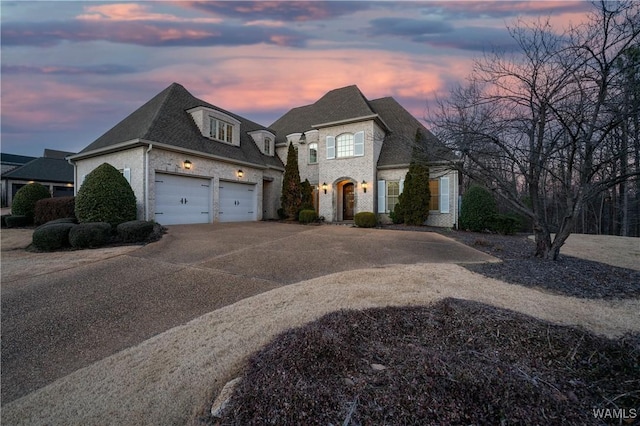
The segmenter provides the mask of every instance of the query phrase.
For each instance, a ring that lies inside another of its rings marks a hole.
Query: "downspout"
[[[79,188],[77,176],[77,164],[74,162],[69,158],[67,158],[68,163],[73,166],[74,170],[74,196],[77,196],[78,188]]]
[[[149,185],[149,154],[153,147],[153,144],[149,144],[149,145],[145,153],[145,186],[144,190],[145,196],[144,195],[145,201],[144,199],[145,205],[145,220],[149,221],[149,189],[148,191]]]

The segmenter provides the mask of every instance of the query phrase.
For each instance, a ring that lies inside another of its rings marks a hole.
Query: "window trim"
[[[234,124],[223,120],[217,117],[209,116],[209,137],[214,140],[226,143],[233,144],[234,136]],[[220,134],[220,124],[222,124],[224,138],[222,139],[218,137]],[[215,128],[213,125],[214,121],[216,123]],[[216,131],[214,135],[214,133],[214,127]]]
[[[313,142],[309,144],[308,149],[308,164],[317,164],[318,162],[318,144],[315,142]],[[312,150],[315,151],[315,161],[312,161]]]

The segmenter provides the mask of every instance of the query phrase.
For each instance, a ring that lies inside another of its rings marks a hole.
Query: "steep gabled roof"
[[[370,101],[370,104],[374,110],[384,121],[391,131],[386,134],[378,162],[378,167],[404,165],[408,165],[411,161],[416,141],[416,131],[420,130],[423,137],[423,144],[419,148],[420,153],[425,155],[429,162],[434,162],[454,159],[453,153],[412,115],[391,96]]]
[[[2,178],[20,180],[27,180],[52,182],[69,183],[74,182],[74,168],[67,160],[61,159],[40,157],[35,159],[24,165],[4,174]]]
[[[313,104],[292,109],[275,122],[270,127],[277,132],[276,141],[280,143],[286,142],[286,135],[294,133],[301,133],[314,129],[317,125],[366,117],[373,117],[377,115],[385,127],[386,133],[378,163],[378,167],[405,166],[410,163],[415,145],[416,133],[418,129],[422,132],[424,144],[420,151],[426,154],[429,161],[438,161],[454,159],[453,153],[448,149],[414,117],[393,98],[389,97],[368,101],[356,86],[350,86],[330,91]]]
[[[319,125],[371,116],[375,114],[366,99],[357,86],[353,85],[330,91],[313,104],[292,109],[271,125],[270,128],[274,129],[277,133],[276,141],[280,143],[285,142],[287,134],[305,132],[313,129]]]
[[[168,87],[135,111],[80,152],[82,154],[111,147],[126,142],[138,139],[164,144],[180,148],[263,166],[283,167],[282,163],[277,156],[271,157],[262,154],[248,132],[259,130],[271,130],[254,122],[195,97],[179,84],[173,83]],[[191,116],[187,111],[200,106],[220,111],[240,121],[240,147],[212,140],[203,136]]]

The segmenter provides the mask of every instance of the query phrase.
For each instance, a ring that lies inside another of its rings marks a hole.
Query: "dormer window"
[[[270,137],[269,139],[268,137],[264,139],[264,152],[266,155],[270,155],[271,153],[271,145],[272,141]]]
[[[211,117],[210,120],[210,138],[229,143],[233,143],[233,125],[224,121]]]

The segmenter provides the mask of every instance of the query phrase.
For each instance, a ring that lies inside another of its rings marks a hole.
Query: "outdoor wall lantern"
[[[185,169],[188,170],[190,170],[192,168],[192,164],[190,160],[185,160],[183,164]]]
[[[362,183],[362,187],[365,194],[367,191],[367,182],[363,180]]]
[[[243,170],[241,169],[240,168],[237,172],[237,174],[238,178],[242,178],[244,174]]]
[[[323,189],[325,195],[327,192],[327,185],[325,181],[322,185],[322,189]]]

